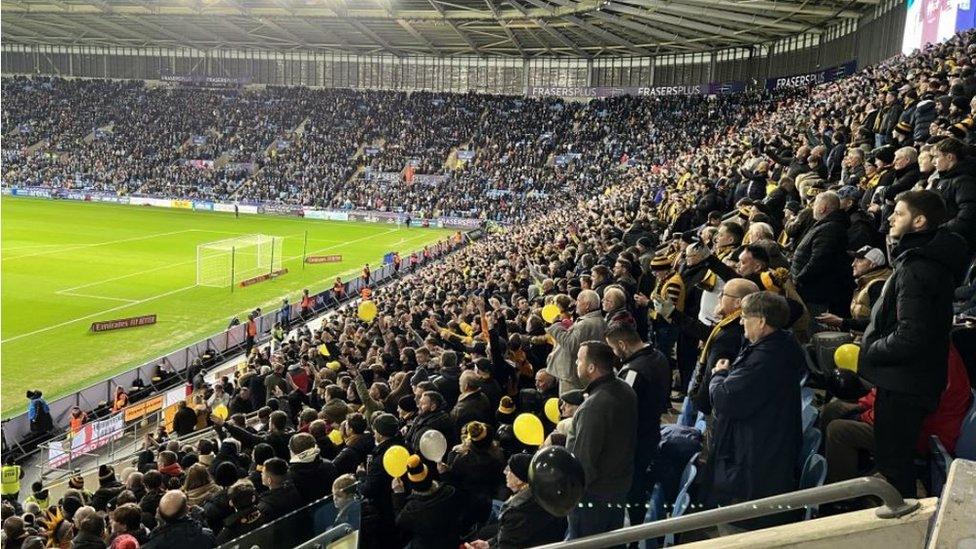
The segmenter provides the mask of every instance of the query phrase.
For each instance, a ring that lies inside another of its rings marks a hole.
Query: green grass
[[[402,229],[386,224],[319,221],[288,217],[235,215],[107,204],[4,197],[0,203],[0,261],[2,265],[2,319],[0,323],[0,370],[3,417],[22,411],[26,389],[40,388],[50,400],[146,362],[224,329],[230,318],[258,307],[277,307],[284,296],[296,303],[305,286],[314,291],[330,288],[336,275],[353,276],[366,261],[377,267],[386,251],[414,251],[453,232],[434,229]],[[283,266],[290,272],[276,279],[237,289],[195,286],[196,245],[246,234],[283,236]],[[158,314],[158,324],[97,334],[88,332],[92,321],[124,318],[145,314]],[[304,231],[308,231],[308,254],[342,254],[343,263],[301,266]]]

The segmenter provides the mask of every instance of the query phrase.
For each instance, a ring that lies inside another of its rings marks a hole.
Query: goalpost
[[[283,237],[255,234],[204,243],[197,246],[196,285],[215,287],[231,287],[240,281],[281,270]]]

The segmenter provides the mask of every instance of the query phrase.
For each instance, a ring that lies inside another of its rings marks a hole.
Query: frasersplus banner
[[[700,95],[717,95],[744,91],[746,87],[745,82],[732,81],[730,82],[716,82],[682,86],[668,86],[646,87],[622,86],[615,87],[605,86],[588,87],[584,86],[545,87],[529,86],[526,95],[530,97],[537,97],[554,96],[568,98],[603,98],[627,95],[642,96]]]
[[[58,467],[69,461],[72,455],[90,452],[105,445],[114,440],[121,438],[124,428],[124,414],[120,413],[109,418],[84,424],[80,431],[61,443],[53,442],[49,445],[48,454],[49,467]]]
[[[800,88],[832,81],[855,74],[857,67],[857,60],[852,60],[843,64],[819,71],[797,75],[766,79],[766,88],[770,91],[785,88]]]

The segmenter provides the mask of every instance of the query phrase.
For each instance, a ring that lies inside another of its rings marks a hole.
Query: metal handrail
[[[682,516],[624,528],[575,540],[537,546],[536,549],[596,549],[632,543],[678,533],[707,528],[729,523],[801,509],[807,506],[825,504],[865,496],[875,496],[882,499],[883,505],[876,509],[876,516],[883,519],[899,518],[917,510],[921,504],[913,499],[904,499],[891,484],[879,477],[863,477],[822,486],[801,490]]]

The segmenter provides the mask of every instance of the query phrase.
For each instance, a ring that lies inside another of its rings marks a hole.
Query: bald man
[[[849,220],[847,213],[840,209],[840,197],[831,190],[818,195],[814,201],[813,216],[815,222],[803,237],[797,246],[791,267],[791,274],[799,292],[813,317],[828,311],[843,315],[849,306],[854,286],[854,282],[850,267],[850,259],[847,253]]]
[[[576,366],[576,358],[581,344],[586,341],[603,341],[606,324],[601,311],[601,298],[595,290],[582,290],[578,296],[576,306],[577,319],[568,330],[562,323],[555,323],[545,330],[557,343],[547,359],[546,371],[559,381],[559,395],[574,389],[582,389],[586,386],[579,378]]]
[[[739,321],[741,314],[741,301],[746,296],[759,291],[758,285],[753,281],[743,278],[733,278],[726,283],[714,310],[714,317],[720,319],[716,325],[707,325],[694,318],[676,310],[671,313],[671,320],[685,333],[704,342],[689,388],[690,406],[684,406],[678,423],[689,426],[693,425],[697,412],[701,411],[707,415],[711,414],[711,404],[708,391],[711,370],[720,359],[734,360],[742,344],[744,333],[743,328]]]
[[[215,540],[212,532],[209,528],[205,528],[197,521],[189,517],[187,496],[181,490],[170,490],[165,493],[160,500],[157,515],[159,526],[151,532],[149,542],[143,545],[143,549],[167,549],[173,547],[179,547],[183,549],[212,549],[215,545]]]

